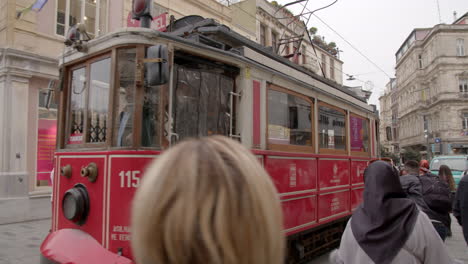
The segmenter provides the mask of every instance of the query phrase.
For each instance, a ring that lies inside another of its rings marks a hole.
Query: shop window
[[[319,118],[318,122],[319,130],[319,141],[320,151],[324,153],[330,152],[335,153],[346,152],[346,113],[344,110],[322,103],[319,106]]]
[[[369,153],[369,120],[365,118],[352,114],[350,116],[350,136],[351,152],[358,152]]]
[[[268,92],[268,149],[279,150],[313,151],[312,128],[312,101],[307,97],[270,84]]]
[[[108,116],[108,108],[110,88],[110,72],[111,58],[99,58],[85,65],[71,71],[70,90],[70,117],[68,127],[68,137],[66,141],[69,145],[88,143],[101,143],[105,142],[107,138]]]
[[[92,38],[97,35],[105,33],[107,25],[107,0],[85,0],[81,1],[63,0],[57,0],[56,27],[56,34],[64,37],[68,29],[78,23],[83,23],[86,27],[89,36]]]

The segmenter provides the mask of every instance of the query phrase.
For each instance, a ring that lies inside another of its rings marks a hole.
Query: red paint
[[[317,188],[317,175],[316,171],[317,167],[317,161],[314,159],[306,159],[302,158],[294,159],[290,159],[282,157],[274,157],[270,156],[265,158],[265,169],[270,175],[279,193],[282,194],[302,191],[309,190],[313,190]]]
[[[361,203],[364,189],[364,187],[360,187],[351,190],[351,207],[353,210]]]
[[[337,159],[319,159],[318,164],[319,172],[320,176],[319,177],[319,187],[321,191],[345,186],[349,186],[350,182],[349,167],[350,163],[349,160]]]
[[[70,179],[61,176],[53,183],[58,184],[58,194],[55,198],[55,205],[57,205],[55,212],[57,213],[57,221],[56,225],[58,229],[69,228],[79,229],[89,234],[100,243],[103,243],[103,211],[105,204],[104,197],[106,173],[106,160],[105,156],[99,157],[89,157],[83,156],[79,157],[75,156],[71,157],[61,157],[58,155],[59,168],[69,164],[72,168],[72,174]],[[85,225],[79,226],[65,218],[62,212],[62,200],[66,191],[72,188],[79,183],[80,183],[86,186],[89,195],[90,203],[90,210]],[[98,176],[95,182],[91,183],[87,178],[81,177],[80,172],[82,167],[86,166],[91,162],[97,163],[98,171]]]
[[[37,180],[48,180],[50,185],[50,173],[53,168],[53,160],[56,142],[57,121],[48,119],[39,119],[38,124],[37,162]]]
[[[167,13],[164,13],[160,15],[153,18],[151,25],[151,29],[164,32],[167,28]],[[135,19],[133,19],[133,15],[131,11],[130,11],[127,16],[127,27],[140,27],[141,25],[140,21]]]
[[[294,232],[297,227],[307,224],[311,225],[315,223],[316,219],[316,213],[317,195],[308,195],[308,196],[301,198],[282,201],[283,212],[284,216],[284,225],[286,230],[290,232]]]
[[[74,229],[61,229],[61,230],[50,233],[41,245],[40,250],[42,255],[48,259],[58,263],[77,264],[132,264],[133,262],[129,259],[110,252],[104,248],[90,235],[82,231]]]
[[[129,230],[131,204],[138,180],[143,175],[145,168],[160,152],[156,151],[116,150],[117,151],[77,152],[64,152],[56,153],[58,167],[70,164],[73,169],[71,180],[56,173],[55,179],[53,231],[68,228],[78,229],[88,234],[104,247],[114,254],[121,248],[124,257],[131,258]],[[270,175],[280,195],[284,214],[284,224],[286,236],[292,235],[350,215],[353,209],[362,201],[363,179],[362,175],[368,159],[348,156],[325,155],[257,150],[252,150],[258,160],[265,168]],[[91,201],[91,210],[87,222],[82,226],[78,226],[63,217],[61,199],[66,191],[78,183],[82,183],[87,187]],[[80,176],[81,167],[86,165],[93,161],[98,164],[98,180],[94,183],[90,183],[87,179]]]
[[[108,209],[109,217],[106,234],[106,238],[108,242],[108,249],[113,252],[117,252],[119,248],[123,249],[122,256],[132,257],[129,246],[130,234],[130,222],[131,204],[136,188],[139,184],[144,171],[146,167],[156,156],[109,156],[110,175],[108,184],[109,188],[109,207]]]
[[[345,191],[332,192],[324,194],[319,195],[319,202],[318,200],[319,206],[318,216],[320,222],[324,222],[329,221],[331,217],[338,216],[345,216],[349,214],[349,207],[350,203],[349,198],[349,190],[343,190]]]
[[[364,180],[363,178],[364,176],[364,170],[366,169],[368,161],[360,160],[358,161],[355,160],[351,161],[351,184],[355,185],[358,184],[363,184]]]
[[[139,13],[143,12],[146,7],[146,0],[134,0],[133,5],[133,9],[134,13],[140,14]]]
[[[260,86],[260,82],[255,80],[253,82],[253,113],[252,111],[253,117],[253,147],[255,148],[259,148],[261,143],[261,131],[260,127],[261,117],[260,118],[261,111],[260,104],[261,106]]]

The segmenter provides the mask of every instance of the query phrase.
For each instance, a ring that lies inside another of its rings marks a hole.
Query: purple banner
[[[35,11],[41,11],[44,6],[47,2],[49,0],[38,0],[33,4],[32,9]]]
[[[351,146],[351,151],[364,151],[363,140],[364,132],[363,128],[363,124],[364,120],[363,119],[358,117],[350,116],[350,120]]]

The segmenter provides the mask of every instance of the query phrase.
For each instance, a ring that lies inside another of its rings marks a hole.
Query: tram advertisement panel
[[[112,155],[109,157],[110,175],[108,185],[108,200],[109,204],[107,214],[107,231],[106,244],[109,250],[116,253],[121,247],[123,256],[130,257],[129,247],[130,237],[130,227],[131,205],[133,197],[137,188],[140,184],[142,175],[147,165],[157,156],[147,155],[130,156],[118,155]]]
[[[326,190],[334,188],[344,187],[349,185],[350,181],[349,172],[349,160],[341,159],[329,159],[325,158],[318,161],[320,175],[319,178],[319,188],[322,190]]]

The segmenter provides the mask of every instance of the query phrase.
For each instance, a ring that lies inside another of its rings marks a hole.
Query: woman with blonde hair
[[[134,199],[132,215],[132,247],[136,262],[142,264],[218,264],[279,264],[284,262],[284,237],[282,221],[282,213],[278,194],[270,178],[253,155],[237,142],[221,136],[214,136],[195,140],[189,140],[178,144],[157,158],[147,171]]]

